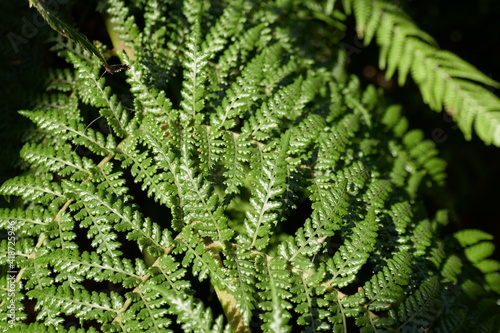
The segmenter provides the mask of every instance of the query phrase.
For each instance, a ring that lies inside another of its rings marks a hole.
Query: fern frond
[[[365,38],[365,44],[369,43],[372,35],[377,34],[377,44],[381,46],[380,57],[380,67],[387,70],[386,75],[390,79],[397,68],[399,72],[398,83],[402,86],[410,72],[420,89],[424,100],[433,109],[440,112],[444,107],[456,120],[466,139],[470,140],[473,126],[478,136],[487,144],[493,144],[500,147],[500,116],[498,112],[500,99],[481,86],[482,84],[498,88],[498,83],[479,71],[474,67],[450,52],[440,50],[434,40],[427,34],[420,30],[402,10],[394,4],[384,0],[357,0],[353,1],[344,1],[347,11],[354,10],[358,35]]]
[[[48,91],[52,91],[67,92],[71,91],[74,84],[74,73],[69,69],[56,69],[49,72],[49,77],[47,89]]]
[[[255,307],[256,298],[255,296],[257,291],[255,285],[257,281],[257,277],[255,275],[255,255],[251,252],[241,249],[237,249],[234,251],[225,251],[226,259],[223,264],[228,268],[228,272],[232,279],[236,291],[234,295],[241,313],[243,323],[248,326],[252,315],[252,311]]]
[[[166,138],[165,133],[151,117],[146,117],[141,125],[141,129],[135,133],[134,137],[122,143],[122,151],[123,155],[118,157],[123,159],[124,168],[132,164],[131,171],[137,182],[141,182],[147,191],[148,196],[154,195],[156,201],[167,205],[171,210],[173,217],[172,225],[177,229],[182,223],[183,214],[181,204],[183,199],[180,190],[180,176],[179,163],[180,159],[178,151],[174,145],[180,143],[180,138],[175,131],[173,136]],[[149,149],[149,151],[142,151],[139,145],[139,138]]]
[[[110,281],[116,284],[122,283],[124,288],[135,288],[141,281],[142,276],[146,274],[146,267],[144,263],[137,259],[135,266],[130,260],[120,258],[116,256],[110,256],[105,253],[91,252],[83,252],[81,253],[77,250],[61,250],[59,249],[35,259],[38,264],[50,264],[56,272],[60,273],[54,278],[56,282],[68,281],[72,286],[76,283],[81,282],[86,278],[96,281]],[[64,261],[59,261],[62,256],[68,259]]]
[[[309,77],[305,79],[299,77],[290,84],[276,92],[268,102],[264,102],[262,105],[248,121],[248,123],[251,127],[251,136],[259,141],[265,141],[276,132],[283,131],[287,126],[288,122],[292,122],[305,112],[304,106],[313,99],[319,88],[319,84],[313,84],[319,81],[315,78]],[[245,129],[242,133],[246,134]],[[257,122],[255,119],[259,119]]]
[[[58,332],[65,333],[98,333],[99,331],[92,327],[86,328],[76,328],[74,325],[67,329],[67,325],[48,325],[41,323],[33,323],[28,325],[23,323],[18,323],[13,327],[9,328],[9,332],[16,333],[54,333]],[[7,329],[7,325],[3,327],[1,325],[0,328],[4,328]]]
[[[432,223],[428,220],[418,221],[418,224],[413,227],[414,229],[411,236],[410,235],[406,235],[403,237],[404,241],[409,243],[408,245],[413,247],[415,249],[414,256],[421,256],[425,254],[432,241],[431,241],[433,229]]]
[[[468,259],[473,263],[477,263],[490,256],[494,253],[495,245],[491,242],[480,242],[478,243],[473,245],[465,249],[465,254]]]
[[[496,260],[490,259],[484,259],[481,261],[476,263],[475,265],[481,272],[488,273],[493,273],[500,272],[500,262]],[[495,281],[497,281],[496,278]]]
[[[326,123],[324,119],[318,115],[311,113],[299,122],[298,126],[292,129],[291,132],[290,146],[289,149],[291,154],[305,159],[309,157],[311,153],[309,148],[311,148],[316,138],[320,137],[320,133],[323,131],[326,126]],[[325,136],[324,139],[326,139],[330,136]]]
[[[56,149],[52,146],[37,144],[32,144],[28,143],[22,148],[20,153],[23,158],[34,166],[37,166],[48,172],[53,172],[63,177],[69,176],[73,181],[81,181],[92,175],[91,171],[96,168],[95,164],[89,159],[83,156],[79,156],[73,151],[69,145],[63,144]]]
[[[71,54],[68,54],[69,59],[75,66],[77,70],[75,79],[80,97],[84,102],[97,107],[101,107],[100,112],[103,117],[108,120],[108,123],[119,137],[124,137],[134,129],[129,127],[129,113],[123,109],[116,96],[112,95],[109,87],[104,87],[104,78],[98,78],[97,74],[91,67],[84,63],[75,56]]]
[[[216,107],[217,113],[211,118],[216,128],[223,128],[230,129],[235,126],[235,118],[240,117],[255,105],[259,99],[263,98],[264,94],[264,84],[263,80],[265,76],[266,69],[270,71],[274,69],[271,65],[278,66],[280,51],[279,45],[275,45],[266,49],[253,58],[250,62],[246,64],[244,68],[229,89],[225,92],[225,96],[222,100],[221,105]],[[274,73],[280,79],[284,78],[276,73]],[[252,127],[249,127],[248,132],[252,131]],[[223,78],[219,79],[224,83]]]
[[[192,135],[194,140],[189,139],[185,141],[191,145],[192,148],[185,150],[191,154],[196,146],[196,152],[194,155],[199,163],[198,168],[202,173],[211,183],[219,185],[220,183],[220,178],[218,174],[221,170],[223,156],[225,147],[225,143],[222,137],[226,132],[222,132],[212,127],[206,126],[196,126]],[[189,163],[195,160],[191,156]]]
[[[222,13],[206,37],[201,48],[205,52],[209,54],[208,59],[214,57],[217,53],[221,51],[232,38],[235,35],[241,31],[243,21],[244,21],[248,12],[249,6],[246,7],[243,0],[238,0],[236,1],[232,1],[228,6],[224,8]]]
[[[151,294],[152,290],[163,297],[163,303],[167,303],[169,307],[167,311],[175,315],[177,323],[180,324],[184,332],[205,332],[209,333],[214,332],[229,332],[229,325],[222,326],[223,317],[219,316],[214,320],[210,308],[205,308],[202,303],[198,302],[192,298],[175,292],[171,290],[167,290],[160,285],[148,285],[146,291],[147,294]],[[151,318],[161,318],[161,313],[157,313]],[[162,326],[157,327],[161,328]]]
[[[174,298],[181,299],[188,302],[193,298],[189,282],[182,279],[186,273],[184,269],[179,269],[177,264],[171,257],[167,255],[158,260],[149,270],[149,274],[142,276],[143,282],[126,295],[130,302],[125,304],[119,311],[119,316],[110,324],[102,325],[108,330],[115,330],[125,326],[137,331],[150,330],[157,332],[172,332],[168,327],[173,323],[173,319],[169,314],[176,315],[184,310],[182,308],[178,311],[162,307],[168,303],[168,299]],[[163,294],[168,294],[170,298],[158,298]]]
[[[192,224],[202,237],[209,237],[222,243],[232,238],[233,234],[232,230],[228,228],[226,216],[224,216],[222,207],[218,206],[219,196],[213,192],[210,184],[205,179],[209,178],[202,174],[198,175],[193,167],[192,152],[187,140],[184,139],[180,150],[181,156],[181,170],[179,178],[180,182],[180,193],[184,200],[190,204],[184,207],[184,222],[187,226]]]
[[[183,88],[181,92],[182,99],[181,103],[182,111],[180,118],[182,122],[193,122],[199,125],[203,120],[203,113],[199,112],[203,109],[206,91],[204,86],[207,79],[206,69],[208,54],[204,53],[201,47],[200,24],[198,21],[193,26],[186,45],[186,55],[183,64],[187,72],[183,81]]]
[[[329,303],[325,298],[328,292],[324,286],[319,286],[318,282],[324,278],[324,272],[319,271],[314,274],[306,278],[303,275],[301,283],[295,285],[291,290],[294,296],[293,296],[292,300],[296,305],[294,311],[300,315],[297,321],[298,325],[306,326],[306,330],[313,332],[318,331],[326,331],[332,328],[330,325],[325,319],[332,315],[328,308]]]
[[[407,127],[407,119],[401,116],[402,106],[394,104],[388,107],[384,112],[383,117],[381,121],[386,127],[386,129],[393,129],[394,133],[397,137],[401,137],[404,132],[405,134]]]
[[[314,169],[324,172],[329,172],[328,170],[334,169],[332,170],[341,169],[338,165],[344,156],[341,152],[345,150],[350,142],[351,139],[360,128],[360,122],[359,117],[353,114],[349,114],[338,121],[338,124],[334,124],[327,134],[319,136],[319,148],[318,155],[314,164]]]
[[[370,173],[369,169],[365,167],[361,161],[357,161],[341,170],[339,170],[335,176],[336,180],[339,184],[343,184],[346,182],[347,188],[350,194],[356,193],[363,188],[370,177]]]
[[[364,195],[364,199],[363,201],[367,203],[370,207],[377,208],[382,208],[385,206],[385,202],[392,189],[392,182],[385,180],[378,180],[371,183],[368,187]]]
[[[56,215],[58,208],[41,206],[39,205],[31,205],[31,209],[26,210],[20,209],[0,209],[0,228],[6,230],[8,229],[9,225],[15,222],[18,236],[24,236],[22,237],[39,235],[51,222]]]
[[[406,327],[415,329],[420,328],[430,328],[435,319],[439,317],[440,313],[441,302],[439,296],[441,289],[439,282],[437,278],[432,278],[420,286],[420,288],[403,303],[398,308],[397,314],[392,309],[390,312],[393,318],[397,319],[400,328]]]
[[[422,131],[414,130],[408,132],[403,138],[404,143],[413,158],[419,165],[423,167],[437,183],[442,183],[445,177],[444,172],[445,166],[445,162],[437,157],[438,153],[433,142],[424,139]]]
[[[109,135],[105,137],[102,133],[95,131],[82,123],[77,109],[73,109],[73,105],[70,105],[71,108],[64,110],[60,110],[36,111],[20,111],[20,113],[28,118],[38,125],[42,129],[46,130],[52,135],[57,135],[60,140],[70,140],[76,145],[81,145],[89,149],[93,152],[99,155],[104,156],[110,153],[116,147],[116,143],[113,136]]]
[[[226,188],[227,197],[240,192],[239,188],[245,185],[251,154],[256,151],[255,144],[247,140],[242,136],[237,135],[227,132],[223,132],[223,139],[226,149],[226,153],[224,156],[224,183],[227,187]]]
[[[489,240],[493,240],[493,236],[483,231],[475,229],[467,229],[456,232],[454,236],[464,249],[465,257],[477,268],[482,272],[485,273],[485,279],[489,288],[498,293],[500,292],[500,262],[492,259],[487,259],[495,252],[495,244]]]
[[[311,193],[312,206],[313,210],[310,217],[304,223],[304,227],[299,228],[296,232],[294,238],[281,243],[278,248],[280,255],[289,260],[297,267],[307,272],[311,267],[314,256],[324,249],[324,243],[327,237],[333,236],[335,231],[340,228],[343,223],[343,218],[348,214],[349,198],[347,194],[345,182],[344,184],[333,185],[328,177],[321,177],[317,176],[310,187]]]
[[[239,36],[236,37],[232,44],[229,45],[220,57],[218,64],[220,67],[218,74],[222,82],[226,80],[231,68],[234,68],[236,63],[240,62],[248,65],[248,61],[249,54],[254,48],[261,49],[270,38],[270,29],[265,28],[266,24],[261,23],[247,29],[247,30],[241,32]],[[248,71],[248,73],[252,73],[254,71]]]
[[[254,329],[274,332],[365,331],[472,330],[492,332],[499,322],[495,294],[498,290],[500,263],[487,257],[494,251],[490,235],[472,231],[455,234],[465,253],[457,253],[458,242],[438,236],[447,216],[441,209],[429,220],[419,196],[422,185],[441,184],[444,166],[434,145],[417,130],[411,130],[400,106],[385,106],[383,92],[370,85],[365,88],[357,77],[346,72],[346,53],[338,48],[346,17],[334,0],[292,1],[102,0],[96,11],[106,13],[105,23],[112,45],[110,49],[85,41],[72,29],[66,41],[62,36],[50,40],[57,54],[69,63],[69,68],[48,73],[48,93],[32,102],[37,111],[21,111],[38,129],[21,151],[25,174],[6,181],[0,189],[16,208],[0,209],[0,284],[16,281],[16,291],[0,288],[0,330],[48,332],[102,331],[107,332],[249,332]],[[472,82],[492,84],[470,66],[443,51],[396,6],[384,0],[342,0],[346,12],[354,12],[358,34],[381,44],[381,64],[389,76],[398,71],[400,84],[411,74],[432,107],[453,107],[465,127],[483,117],[460,110],[452,103],[471,104],[461,87],[494,112],[494,100],[483,100]],[[99,77],[99,66],[108,57],[117,56],[129,69],[124,73]],[[15,304],[16,324],[6,325]],[[56,29],[67,29],[58,20],[50,17]],[[78,322],[75,328],[62,325],[74,318]],[[44,1],[30,0],[41,7]],[[100,290],[107,284],[111,292]]]
[[[405,201],[406,202],[398,202],[391,206],[391,210],[389,211],[389,215],[390,215],[396,231],[400,234],[404,234],[409,224],[412,220],[413,214],[412,206],[409,202]]]
[[[481,241],[493,240],[493,236],[490,234],[484,231],[476,229],[464,229],[466,230],[462,230],[455,233],[454,236],[459,242],[462,247],[473,245]]]
[[[149,86],[146,82],[146,74],[142,71],[137,69],[138,65],[132,65],[129,71],[128,81],[131,85],[131,91],[134,95],[134,106],[137,111],[143,113],[147,116],[151,115],[156,119],[158,123],[165,123],[174,124],[175,112],[172,108],[172,103],[166,96],[164,91],[159,91],[156,89]]]
[[[135,21],[135,17],[131,13],[128,7],[124,1],[116,0],[112,1],[109,1],[107,11],[110,16],[109,22],[113,25],[113,29],[116,33],[118,35],[118,39],[126,43],[128,47],[134,47],[134,45],[141,45],[142,40],[140,30]]]
[[[81,219],[84,226],[89,227],[89,236],[97,235],[94,245],[99,247],[101,251],[106,251],[109,255],[114,256],[120,253],[117,249],[121,244],[115,241],[117,235],[114,229],[121,231],[129,231],[132,239],[137,240],[139,244],[156,248],[156,252],[162,252],[162,249],[168,247],[170,238],[168,230],[162,230],[155,224],[150,222],[148,218],[144,219],[138,211],[134,211],[134,206],[125,203],[122,198],[117,197],[101,188],[97,188],[91,183],[75,184],[64,180],[63,185],[67,193],[69,193],[74,197],[83,197],[87,199],[82,202],[77,202],[69,206],[74,210],[79,210],[74,218]],[[102,245],[99,241],[99,237],[104,237],[106,241]],[[151,247],[149,251],[154,251]]]
[[[390,259],[380,272],[373,276],[371,280],[366,283],[363,288],[366,296],[369,299],[368,306],[369,311],[378,311],[382,309],[387,309],[400,300],[404,298],[404,292],[403,287],[408,284],[408,280],[411,270],[409,266],[411,261],[411,255],[407,252],[400,252]]]
[[[261,249],[268,245],[271,230],[275,225],[279,210],[283,204],[280,200],[280,196],[286,191],[286,160],[290,133],[286,132],[283,137],[278,152],[262,152],[256,157],[260,159],[252,161],[258,168],[254,169],[255,175],[255,187],[253,195],[250,199],[250,209],[247,214],[245,221],[245,227],[246,235],[241,235],[240,240],[243,246],[252,248]]]
[[[259,141],[265,141],[272,137],[273,132],[278,132],[283,119],[293,121],[299,114],[293,112],[295,107],[299,101],[301,83],[302,79],[300,78],[292,84],[282,89],[275,94],[273,99],[267,103],[265,102],[256,112],[254,116],[256,118],[250,118],[248,123],[251,125],[251,132],[249,135]],[[258,122],[254,120],[258,118]]]
[[[58,325],[64,322],[64,319],[59,316],[60,313],[74,314],[79,317],[89,320],[95,320],[102,323],[108,321],[116,316],[117,310],[123,306],[124,301],[122,297],[113,291],[109,294],[98,292],[89,292],[81,288],[73,289],[68,285],[59,287],[52,286],[41,290],[35,289],[28,292],[28,296],[38,299],[36,309],[39,311],[37,317],[50,325]]]
[[[462,269],[463,264],[459,257],[455,255],[451,255],[446,261],[443,265],[441,269],[442,273],[446,280],[451,281],[455,283],[457,282],[457,277],[461,271]]]
[[[260,290],[259,295],[263,301],[259,305],[264,312],[260,318],[264,321],[263,328],[275,332],[289,332],[291,328],[286,325],[291,316],[288,310],[292,308],[292,304],[287,300],[291,297],[291,293],[287,290],[290,286],[289,281],[291,277],[290,272],[285,269],[286,261],[275,258],[269,260],[263,256],[257,256],[256,261],[256,266],[261,276],[261,281],[256,283],[256,287]]]
[[[191,226],[185,226],[175,241],[176,247],[174,251],[183,253],[182,265],[185,267],[191,264],[191,270],[194,275],[197,275],[200,281],[210,277],[212,283],[218,288],[222,290],[226,289],[229,291],[234,292],[234,287],[226,278],[228,274],[226,267],[220,267],[218,260],[208,248],[205,245],[195,229]]]
[[[377,235],[376,215],[372,209],[366,215],[364,221],[357,222],[356,226],[351,230],[352,234],[337,251],[333,257],[329,258],[326,264],[326,268],[332,277],[327,282],[333,286],[343,287],[352,282],[355,277],[355,272],[358,272],[365,263],[373,250]]]
[[[0,188],[0,192],[2,195],[17,196],[34,203],[43,203],[45,204],[51,202],[56,206],[63,201],[67,200],[67,198],[63,192],[59,184],[45,179],[32,176],[22,176],[5,181]]]

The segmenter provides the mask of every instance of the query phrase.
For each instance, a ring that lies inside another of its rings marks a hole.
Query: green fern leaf
[[[254,274],[255,270],[254,254],[246,251],[237,249],[236,251],[226,252],[227,258],[224,264],[229,270],[229,274],[233,279],[236,290],[235,297],[241,312],[243,323],[248,326],[252,313],[255,307],[256,297],[255,299],[256,289],[255,285],[257,279]]]
[[[31,144],[27,143],[22,149],[20,153],[23,159],[35,166],[45,169],[48,172],[53,172],[58,174],[63,177],[68,176],[75,181],[81,181],[91,176],[93,174],[89,170],[95,170],[96,166],[91,160],[85,157],[80,157],[73,151],[69,145],[63,144],[56,149],[50,146],[38,144]]]
[[[490,256],[494,253],[495,245],[491,242],[480,242],[478,243],[473,245],[465,249],[465,254],[468,259],[473,263],[478,263],[482,261],[484,259]]]
[[[360,221],[352,230],[352,234],[350,239],[346,239],[344,243],[338,250],[333,257],[328,260],[326,264],[327,270],[332,276],[329,280],[330,285],[342,287],[352,282],[355,277],[355,272],[358,272],[366,262],[373,248],[377,235],[376,230],[377,230],[375,214],[373,210],[367,213],[364,221]]]
[[[224,173],[225,178],[224,183],[226,186],[226,192],[228,196],[235,194],[240,192],[239,188],[243,187],[245,183],[251,155],[255,150],[255,145],[248,141],[242,136],[237,136],[234,134],[225,132],[223,135],[223,141],[225,142],[226,152],[224,156],[224,164],[225,168]]]
[[[29,112],[27,111],[21,111],[20,113],[26,116],[41,128],[49,132],[53,135],[59,136],[60,140],[70,140],[76,145],[81,145],[89,149],[96,154],[103,156],[109,154],[116,146],[113,136],[108,135],[106,138],[102,133],[97,132],[83,124],[79,118],[79,114],[77,110],[72,108],[75,104],[70,106],[71,108],[62,112],[58,110],[40,111]]]
[[[184,222],[187,226],[193,224],[202,237],[210,237],[215,240],[223,242],[232,238],[233,234],[232,230],[227,227],[227,220],[223,214],[222,207],[216,207],[219,200],[218,194],[212,193],[210,184],[202,181],[208,177],[200,175],[196,175],[192,165],[191,150],[185,139],[181,147],[181,172],[179,177],[180,193],[184,201],[191,203],[184,208]]]
[[[257,165],[261,165],[254,173],[260,172],[256,176],[256,181],[254,195],[250,200],[251,209],[247,214],[247,218],[245,221],[245,227],[246,235],[239,238],[241,242],[245,247],[254,247],[257,249],[261,249],[268,245],[270,232],[278,216],[277,211],[284,205],[280,201],[280,196],[286,191],[286,174],[284,168],[286,164],[286,159],[290,134],[288,131],[282,138],[281,145],[278,152],[260,152],[259,160],[251,161]]]
[[[275,258],[269,261],[264,256],[258,256],[256,265],[261,275],[261,281],[256,283],[256,287],[260,290],[259,295],[265,301],[260,303],[261,310],[267,311],[261,316],[264,321],[263,328],[271,331],[282,332],[289,332],[290,328],[286,324],[291,317],[288,311],[292,306],[288,300],[292,294],[287,290],[289,284],[290,272],[285,269],[285,261]]]
[[[438,233],[447,224],[447,213],[439,209],[431,220],[421,201],[422,188],[442,184],[445,166],[434,145],[420,130],[411,130],[400,106],[386,106],[383,92],[372,85],[364,87],[359,79],[347,71],[347,54],[339,44],[348,26],[345,14],[354,13],[357,31],[367,45],[373,38],[380,46],[380,64],[390,78],[397,73],[400,85],[411,75],[430,106],[452,112],[462,130],[474,126],[482,138],[496,132],[494,119],[498,100],[477,84],[496,84],[457,57],[438,49],[434,40],[416,26],[400,7],[385,0],[343,0],[338,7],[336,1],[182,1],[104,0],[97,5],[113,46],[108,50],[81,37],[75,30],[49,40],[55,55],[68,62],[67,69],[44,74],[48,89],[43,97],[29,97],[35,111],[21,111],[38,128],[21,151],[24,174],[6,181],[0,188],[12,208],[0,210],[0,283],[6,286],[14,279],[17,289],[0,288],[0,329],[9,332],[196,332],[305,331],[416,332],[421,330],[494,332],[499,322],[497,299],[500,263],[487,257],[494,251],[491,236],[477,231],[462,231],[449,240]],[[130,67],[126,73],[98,77],[103,51]],[[68,26],[42,1],[32,0],[60,32]],[[16,325],[9,323],[15,305]],[[465,252],[457,254],[457,239]],[[77,325],[69,328],[67,321],[75,319]]]
[[[325,298],[327,292],[325,287],[321,286],[318,286],[318,282],[324,278],[324,272],[318,272],[306,278],[302,276],[302,284],[295,285],[291,290],[294,295],[292,301],[297,304],[294,311],[301,315],[297,321],[299,325],[306,326],[306,331],[310,331],[312,332],[332,329],[331,326],[324,320],[332,314],[327,308],[329,303]]]
[[[26,200],[36,203],[46,203],[53,200],[55,205],[67,199],[58,183],[50,181],[45,179],[32,176],[22,176],[6,181],[0,188],[0,193],[4,195],[12,195],[19,196]]]
[[[184,62],[184,68],[188,71],[186,78],[183,82],[183,88],[181,91],[182,100],[181,105],[183,113],[180,116],[182,122],[193,122],[199,125],[203,120],[201,111],[204,106],[204,96],[205,94],[204,87],[207,76],[205,69],[207,62],[208,55],[202,52],[201,47],[201,35],[199,23],[196,23],[189,37],[186,47],[186,58]]]
[[[404,292],[403,287],[408,284],[408,281],[411,270],[409,266],[411,255],[405,251],[397,254],[390,260],[387,263],[380,272],[373,276],[371,280],[367,282],[363,288],[366,296],[369,300],[368,309],[374,311],[378,311],[382,309],[386,309],[400,300],[404,298]]]
[[[63,319],[57,315],[62,312],[75,315],[90,320],[96,320],[99,322],[107,321],[116,316],[116,311],[123,306],[124,300],[120,295],[112,292],[108,295],[104,293],[93,292],[91,293],[85,290],[79,289],[73,289],[68,286],[64,286],[57,288],[53,286],[42,290],[34,289],[28,293],[30,297],[38,298],[37,309],[39,309],[38,318],[44,319],[47,324],[57,325],[63,322]]]
[[[148,289],[160,294],[168,301],[169,307],[168,311],[176,315],[177,317],[177,321],[185,332],[223,332],[222,317],[220,316],[214,321],[210,309],[205,309],[201,303],[196,302],[191,298],[186,298],[181,295],[170,290],[165,290],[162,286],[150,285],[146,291],[148,294],[152,293]],[[226,326],[224,331],[228,332],[230,327]],[[161,318],[158,313],[152,318],[156,317]],[[163,327],[158,324],[158,328]]]
[[[468,229],[460,231],[459,231],[454,234],[454,236],[459,242],[462,247],[473,245],[481,241],[489,240],[493,240],[493,236],[492,235],[481,230],[475,229]]]
[[[439,317],[441,302],[437,296],[442,292],[437,278],[433,278],[421,285],[421,287],[402,304],[399,306],[397,316],[394,312],[396,311],[391,311],[392,317],[398,320],[400,329],[404,327],[406,331],[415,331],[422,328],[429,328],[435,319]]]
[[[498,111],[500,100],[479,84],[483,84],[494,87],[499,87],[498,83],[477,70],[476,68],[449,52],[440,50],[434,40],[427,34],[418,29],[411,19],[405,15],[399,7],[385,0],[355,0],[357,1],[343,1],[349,13],[353,7],[356,20],[357,32],[360,37],[364,37],[366,27],[369,21],[367,17],[377,17],[370,20],[374,22],[380,20],[381,24],[375,27],[372,22],[365,44],[370,41],[372,34],[377,33],[377,43],[381,46],[379,64],[382,69],[387,69],[386,75],[391,78],[395,70],[399,70],[398,83],[404,85],[407,74],[411,72],[413,78],[419,87],[424,100],[433,109],[439,111],[444,108],[454,116],[466,139],[470,140],[473,125],[477,134],[485,143],[500,146],[500,125]]]

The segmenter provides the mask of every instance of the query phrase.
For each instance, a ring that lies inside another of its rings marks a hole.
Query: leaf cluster
[[[6,181],[0,188],[1,195],[17,199],[17,207],[0,210],[0,229],[15,233],[15,280],[18,286],[13,300],[7,287],[1,289],[0,313],[2,330],[29,332],[211,332],[290,331],[376,332],[433,330],[447,332],[473,329],[492,333],[500,321],[494,301],[497,290],[499,263],[486,258],[491,254],[490,236],[476,231],[456,235],[456,241],[442,239],[439,232],[447,222],[445,211],[428,216],[419,198],[420,189],[442,185],[445,167],[434,146],[419,130],[410,130],[399,106],[385,104],[383,92],[372,86],[362,88],[357,78],[345,72],[345,51],[314,40],[333,27],[341,32],[352,5],[360,32],[369,37],[387,28],[366,19],[387,3],[373,0],[374,10],[364,1],[323,2],[275,1],[145,1],[101,0],[99,9],[108,13],[115,40],[121,40],[123,53],[117,52],[129,70],[102,78],[100,70],[105,55],[60,19],[49,18],[57,31],[63,25],[69,40],[57,39],[55,50],[74,70],[54,72],[54,82],[64,77],[66,85],[51,85],[45,98],[54,100],[48,107],[21,111],[41,132],[24,146],[20,154],[30,167],[26,173]],[[1,239],[3,280],[7,282],[9,239]],[[389,68],[396,69],[395,56],[392,42],[382,47]],[[9,324],[11,298],[15,305],[15,325]],[[407,19],[397,11],[398,21]]]

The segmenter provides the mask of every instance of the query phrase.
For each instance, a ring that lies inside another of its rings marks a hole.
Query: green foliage
[[[102,77],[97,69],[107,60],[98,48],[38,1],[32,1],[56,29],[70,40],[56,39],[54,48],[73,70],[54,70],[46,99],[54,102],[20,113],[32,121],[40,133],[27,142],[20,153],[30,168],[0,186],[0,193],[12,200],[12,207],[0,210],[0,227],[7,236],[15,235],[14,250],[11,238],[1,238],[2,284],[14,275],[17,290],[1,289],[0,327],[7,332],[194,332],[389,331],[418,332],[431,329],[441,332],[476,330],[493,333],[500,322],[497,305],[500,264],[488,258],[492,253],[491,235],[475,230],[460,231],[453,240],[442,237],[439,230],[447,223],[445,211],[429,217],[420,199],[421,189],[433,189],[443,184],[445,166],[432,142],[424,139],[420,130],[410,130],[398,106],[386,104],[383,93],[372,86],[362,88],[358,79],[344,71],[345,54],[338,46],[338,40],[324,41],[324,31],[343,29],[346,16],[353,7],[358,31],[368,41],[376,35],[390,76],[397,67],[402,84],[410,68],[418,84],[424,55],[410,64],[402,44],[431,58],[432,39],[415,27],[397,8],[382,1],[343,1],[344,7],[334,1],[275,1],[99,1],[99,10],[107,12],[116,53],[129,70]],[[449,67],[448,88],[462,84],[454,70],[461,69],[469,80],[487,83],[475,70],[450,56],[458,65]],[[440,90],[422,91],[431,106],[442,106],[450,97]],[[480,124],[486,111],[477,111],[477,132],[487,142],[500,142]],[[462,95],[452,107],[465,119],[475,112],[465,108]],[[386,37],[396,23],[404,33]],[[459,120],[466,134],[470,123]],[[12,325],[12,302],[16,321]]]
[[[485,278],[488,283],[490,288],[494,290],[495,292],[500,293],[500,277],[498,273],[500,270],[500,262],[488,258],[494,253],[495,247],[494,243],[487,241],[493,239],[493,236],[483,231],[474,229],[468,229],[457,232],[454,236],[465,249],[464,250],[465,257],[478,269],[485,274]]]
[[[500,84],[479,71],[473,66],[461,59],[453,53],[440,49],[432,37],[418,28],[406,14],[395,4],[386,0],[342,0],[348,13],[353,12],[356,18],[356,29],[359,36],[368,44],[375,38],[380,48],[379,67],[386,70],[386,76],[390,79],[398,69],[398,84],[403,85],[410,73],[419,88],[425,102],[433,109],[437,111],[446,110],[455,120],[467,139],[471,139],[473,126],[477,135],[487,144],[492,144],[500,148],[500,112],[498,112],[499,98],[485,88],[483,85],[499,88]]]

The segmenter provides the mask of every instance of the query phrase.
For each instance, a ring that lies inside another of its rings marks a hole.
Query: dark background
[[[500,176],[500,148],[485,146],[476,136],[469,142],[464,140],[462,133],[444,113],[433,112],[423,103],[416,87],[411,81],[403,88],[397,87],[395,83],[382,80],[383,74],[367,75],[367,69],[378,64],[378,50],[373,43],[352,56],[351,69],[363,78],[365,83],[374,82],[385,88],[392,102],[403,103],[412,128],[421,128],[430,140],[435,129],[442,129],[445,140],[436,143],[441,155],[448,163],[448,177],[445,190],[428,199],[428,205],[431,210],[443,203],[451,209],[451,220],[457,227],[480,228],[495,235],[498,245],[500,238]],[[38,27],[35,35],[26,42],[19,45],[19,49],[15,53],[7,36],[12,32],[21,34],[24,19],[31,20],[35,9],[28,9],[28,1],[1,1],[0,6],[0,82],[0,140],[2,147],[0,158],[0,183],[18,173],[23,166],[18,157],[22,142],[29,134],[34,136],[30,122],[17,115],[16,110],[33,108],[33,97],[43,90],[44,64],[50,63],[51,56],[47,54],[48,47],[41,42],[51,33],[48,26]],[[500,0],[465,1],[461,0],[418,0],[402,1],[393,0],[405,9],[419,26],[435,38],[441,47],[454,52],[500,82],[500,25],[497,20],[500,15]],[[87,1],[77,1],[78,5],[89,8]],[[89,23],[102,21],[85,19]],[[492,90],[496,95],[500,95],[500,90]],[[64,0],[61,4],[71,2]]]

